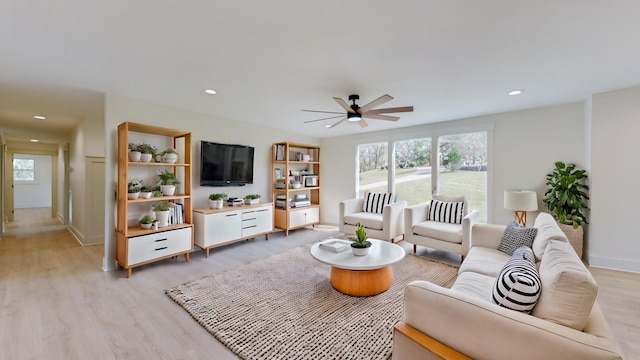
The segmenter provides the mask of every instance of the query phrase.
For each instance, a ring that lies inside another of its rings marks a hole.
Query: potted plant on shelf
[[[138,145],[138,149],[141,153],[141,155],[140,160],[147,163],[151,161],[157,151],[155,147],[154,147],[149,144],[143,143]]]
[[[586,202],[589,198],[587,192],[590,188],[585,182],[587,178],[586,171],[577,169],[575,164],[566,164],[562,162],[556,162],[554,171],[546,176],[546,184],[548,188],[544,196],[543,201],[549,210],[557,220],[562,231],[563,231],[578,254],[581,259],[582,255],[583,241],[583,232],[582,223],[589,224],[583,211],[588,210]]]
[[[128,191],[127,189],[129,199],[137,199],[140,193],[140,189],[139,182],[138,180],[130,180],[128,184]]]
[[[153,192],[153,188],[148,186],[142,186],[141,189],[140,196],[143,198],[147,199],[152,197]]]
[[[368,239],[368,238],[363,225],[359,222],[357,222],[356,237],[351,237],[348,239],[352,241],[351,246],[353,254],[357,256],[363,256],[367,255],[372,244]]]
[[[158,184],[164,196],[172,196],[175,192],[176,185],[180,184],[176,177],[174,173],[168,170],[162,170],[158,175],[159,180]]]
[[[152,206],[152,210],[156,213],[156,218],[158,221],[158,227],[165,227],[169,225],[168,222],[169,215],[170,211],[169,212],[170,207],[168,202],[164,201],[156,203]]]
[[[134,143],[129,143],[128,146],[129,150],[128,157],[130,162],[139,162],[141,158],[141,153],[138,148],[138,145]]]
[[[146,215],[145,215],[139,220],[140,224],[143,229],[150,229],[154,220],[153,217],[148,214]]]
[[[176,150],[172,148],[167,148],[169,149],[164,150],[162,154],[162,156],[163,162],[172,164],[176,162],[178,159],[178,154]]]
[[[222,209],[224,204],[224,202],[227,198],[226,194],[219,193],[209,194],[209,207],[212,209]]]
[[[245,204],[248,205],[258,204],[260,199],[260,195],[256,194],[249,194],[251,195],[246,195],[244,198]]]

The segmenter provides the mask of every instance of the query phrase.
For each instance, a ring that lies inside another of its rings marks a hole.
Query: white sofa
[[[392,242],[402,240],[403,230],[403,210],[407,205],[406,201],[400,201],[384,206],[382,214],[363,212],[364,198],[344,200],[339,205],[339,231],[346,234],[354,234],[357,228],[356,224],[359,222],[364,226],[368,237]]]
[[[538,230],[532,246],[542,285],[540,296],[530,315],[495,305],[490,300],[494,282],[504,263],[511,257],[497,250],[506,226],[487,224],[477,224],[472,228],[471,247],[466,258],[460,267],[456,281],[450,289],[441,287],[426,281],[414,281],[406,287],[404,295],[404,308],[403,321],[394,327],[393,359],[463,359],[467,358],[499,360],[504,359],[622,359],[622,352],[596,302],[597,286],[591,275],[574,251],[552,217],[546,213],[540,213],[534,223]]]

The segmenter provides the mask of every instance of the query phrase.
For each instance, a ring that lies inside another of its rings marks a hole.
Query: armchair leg
[[[413,252],[415,255],[417,247],[417,246],[415,243],[413,246]]]

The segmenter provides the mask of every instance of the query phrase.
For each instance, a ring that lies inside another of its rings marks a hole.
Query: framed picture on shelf
[[[285,146],[283,145],[278,144],[277,146],[276,144],[276,153],[275,160],[278,161],[284,161],[285,159]]]
[[[275,168],[275,178],[278,179],[285,179],[284,169],[282,168]]]

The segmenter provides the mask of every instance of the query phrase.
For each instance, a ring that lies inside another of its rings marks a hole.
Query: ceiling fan
[[[398,121],[400,118],[396,116],[384,115],[382,114],[405,112],[413,112],[413,106],[379,109],[373,109],[393,99],[392,96],[386,94],[378,98],[361,107],[355,103],[359,100],[359,95],[349,95],[348,99],[353,103],[349,106],[342,98],[332,97],[347,113],[340,112],[309,110],[301,110],[305,112],[311,112],[333,114],[341,114],[338,116],[334,116],[315,120],[305,121],[305,123],[309,123],[333,119],[343,118],[335,123],[325,127],[332,128],[342,123],[346,120],[350,122],[357,122],[363,128],[367,127],[368,125],[364,118],[370,119],[390,121]]]

